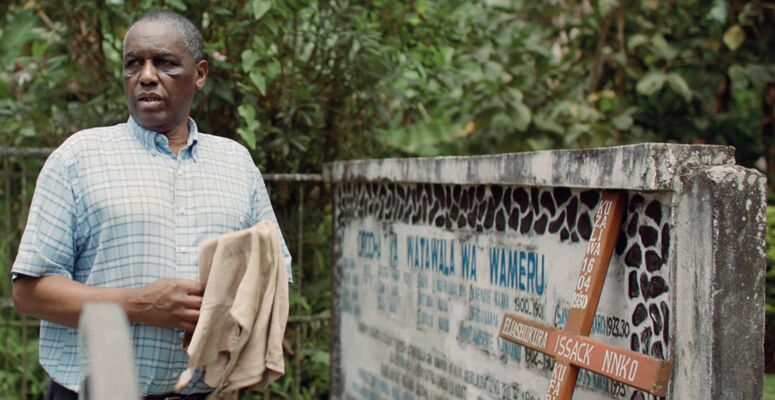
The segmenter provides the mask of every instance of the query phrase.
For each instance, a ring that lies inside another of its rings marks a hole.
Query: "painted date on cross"
[[[587,306],[589,300],[587,295],[581,295],[577,293],[573,295],[573,298],[571,304],[571,308],[581,309],[585,309]]]

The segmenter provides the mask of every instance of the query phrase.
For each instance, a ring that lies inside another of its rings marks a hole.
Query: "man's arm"
[[[16,308],[22,313],[67,326],[76,327],[83,304],[90,302],[115,302],[123,307],[131,321],[160,327],[193,330],[199,314],[203,291],[199,282],[180,279],[162,279],[140,288],[105,288],[86,285],[73,279],[79,246],[76,200],[75,193],[79,191],[72,186],[71,170],[63,151],[57,150],[49,157],[39,175],[26,226],[12,270],[14,275],[13,296]]]
[[[145,323],[160,327],[193,330],[199,313],[202,291],[199,282],[177,279],[163,279],[139,288],[124,289],[89,286],[72,279],[78,251],[76,199],[69,166],[62,151],[57,150],[49,157],[39,175],[26,226],[12,271],[14,275],[13,296],[16,308],[22,313],[67,326],[76,327],[83,305],[88,302],[115,302],[122,306],[132,322]]]
[[[18,312],[70,327],[77,327],[80,313],[84,304],[90,302],[112,302],[120,304],[127,314],[131,322],[144,323],[163,328],[178,328],[187,331],[193,331],[197,321],[202,300],[203,289],[198,282],[184,279],[162,279],[140,288],[105,288],[86,285],[61,276],[53,276],[33,277],[19,274],[13,282],[13,299]]]
[[[292,260],[290,254],[276,218],[264,181],[260,172],[253,162],[249,155],[247,156],[248,164],[247,168],[254,175],[253,182],[251,205],[251,213],[250,226],[254,225],[264,220],[269,220],[276,226],[280,244],[281,253],[287,273],[289,283],[293,283],[293,277],[291,264]]]

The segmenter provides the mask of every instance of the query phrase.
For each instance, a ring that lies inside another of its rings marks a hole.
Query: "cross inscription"
[[[545,400],[571,400],[575,388],[580,367],[658,396],[664,396],[672,370],[672,363],[635,352],[610,345],[588,337],[592,326],[610,261],[616,241],[626,201],[626,194],[619,192],[603,192],[601,199],[571,304],[571,308],[565,327],[561,329],[547,326],[510,313],[504,313],[499,336],[510,341],[547,354],[556,359],[546,395]]]

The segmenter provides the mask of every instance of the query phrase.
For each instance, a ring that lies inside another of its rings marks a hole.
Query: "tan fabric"
[[[284,374],[284,362],[282,350],[282,342],[288,316],[288,280],[282,257],[276,228],[272,223],[264,221],[249,229],[223,235],[203,243],[200,249],[200,279],[205,288],[199,319],[187,350],[189,357],[189,368],[181,374],[175,390],[181,391],[190,380],[196,367],[204,367],[205,383],[214,388],[216,395],[236,394],[238,389],[249,387],[264,388],[269,382],[278,378]]]

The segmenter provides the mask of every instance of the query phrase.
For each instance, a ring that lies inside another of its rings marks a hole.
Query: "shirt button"
[[[182,253],[188,253],[188,248],[184,247],[180,247],[179,250]]]
[[[185,208],[181,208],[183,207],[179,208],[178,207],[177,212],[180,214],[185,214]]]
[[[178,176],[182,176],[183,174],[183,170],[182,168],[177,170],[177,174]]]

